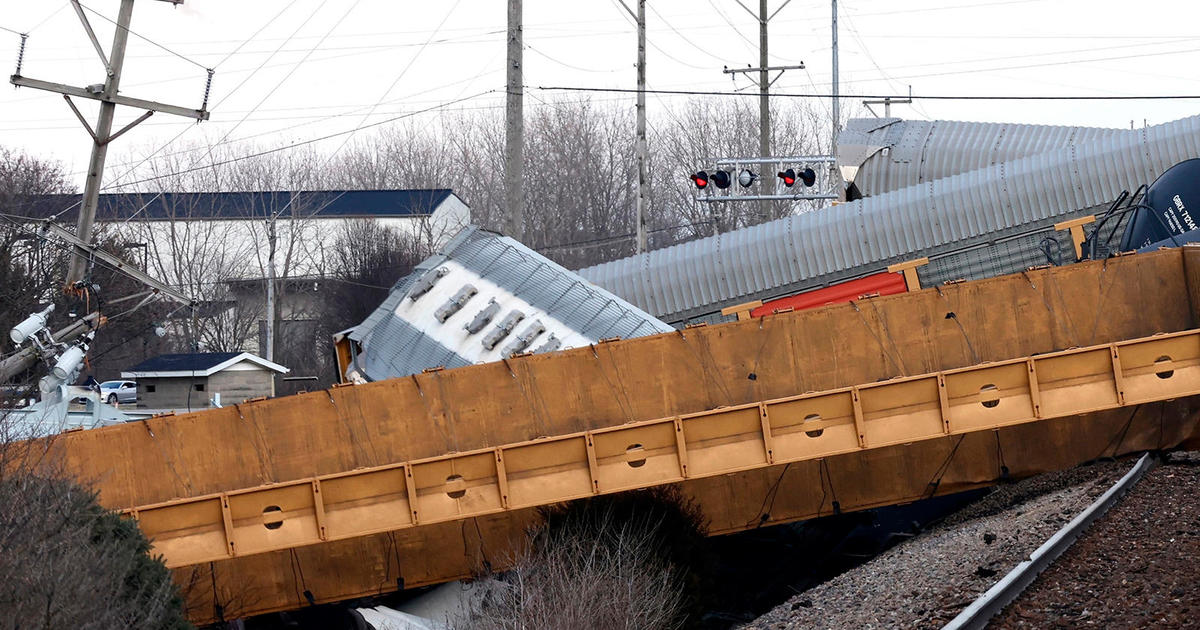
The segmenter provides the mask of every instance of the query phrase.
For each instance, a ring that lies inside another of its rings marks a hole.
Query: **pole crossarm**
[[[723,73],[728,74],[745,73],[765,71],[769,72],[796,69],[805,69],[806,65],[802,62],[797,65],[772,66],[760,67],[732,68],[727,68],[723,69]]]
[[[192,305],[196,302],[173,287],[149,275],[117,257],[94,246],[84,242],[74,234],[53,222],[47,221],[40,226],[42,232],[67,242],[84,251],[88,256],[100,260],[149,287],[160,294],[184,305]]]
[[[102,92],[95,93],[86,88],[77,87],[64,84],[34,79],[13,74],[10,78],[10,83],[16,86],[44,90],[81,98],[85,98],[115,105],[122,105],[191,118],[198,120],[209,120],[209,112],[205,110],[199,110],[142,99],[120,95],[107,95]]]

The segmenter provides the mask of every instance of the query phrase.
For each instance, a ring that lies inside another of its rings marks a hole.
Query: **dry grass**
[[[529,552],[517,560],[516,568],[501,576],[484,578],[482,598],[468,617],[451,623],[456,630],[618,630],[653,630],[683,627],[695,598],[694,552],[704,535],[698,511],[673,489],[624,494],[585,501],[547,512],[545,526],[536,532]]]

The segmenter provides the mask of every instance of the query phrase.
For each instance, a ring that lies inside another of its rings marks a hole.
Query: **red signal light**
[[[704,189],[708,186],[709,180],[709,175],[704,171],[698,171],[691,176],[691,179],[698,189]]]
[[[806,187],[810,187],[815,184],[816,174],[812,168],[806,168],[798,174],[794,169],[790,168],[780,172],[776,176],[783,180],[784,185],[791,188],[799,179]]]

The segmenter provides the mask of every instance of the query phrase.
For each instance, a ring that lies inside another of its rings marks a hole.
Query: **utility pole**
[[[891,118],[891,104],[912,104],[912,92],[910,84],[909,89],[908,97],[904,99],[900,99],[900,97],[884,97],[883,99],[869,100],[863,100],[862,103],[873,115],[878,116],[870,106],[876,104],[880,104],[884,105],[884,118]]]
[[[760,0],[758,13],[753,11],[739,0],[736,0],[740,6],[758,21],[760,34],[759,59],[759,67],[732,69],[726,67],[723,72],[728,74],[758,72],[760,124],[759,134],[760,157],[769,158],[771,153],[770,146],[770,129],[769,88],[787,69],[804,69],[803,62],[797,65],[772,67],[768,65],[768,23],[792,0],[786,0],[773,12],[769,12],[768,0]],[[764,221],[770,218],[770,201],[759,200],[760,220]],[[760,178],[760,186],[766,187],[765,181],[775,181],[771,178]],[[780,71],[773,80],[769,77],[771,71]],[[763,189],[762,194],[766,195],[767,191]]]
[[[830,150],[829,154],[836,159],[838,138],[840,130],[840,112],[838,50],[837,0],[831,0],[832,6],[832,19],[831,24],[832,46],[832,128]],[[838,182],[837,187],[839,199],[845,201],[845,186],[841,183],[842,179],[835,159],[831,165],[830,178],[831,182]]]
[[[276,297],[276,275],[275,258],[277,237],[276,228],[277,215],[273,213],[267,220],[268,252],[268,274],[266,292],[266,354],[265,358],[269,361],[274,361]]]
[[[508,0],[508,21],[506,123],[505,193],[506,203],[505,231],[507,235],[519,241],[524,240],[523,149],[524,123],[523,118],[523,67],[522,0]]]
[[[759,15],[760,46],[759,51],[759,86],[760,96],[759,100],[760,116],[759,145],[760,152],[759,157],[765,158],[770,157],[770,119],[768,91],[769,87],[768,70],[768,0],[760,0]],[[769,202],[764,201],[760,203],[760,209],[765,219]]]
[[[642,253],[648,250],[648,233],[646,221],[648,183],[647,162],[648,146],[646,136],[646,62],[645,58],[646,42],[645,0],[638,0],[637,12],[632,11],[624,0],[621,0],[622,7],[636,20],[638,34],[637,63],[636,146],[638,170],[638,184],[636,196],[636,253]]]
[[[78,0],[70,1],[106,71],[106,78],[104,84],[95,84],[82,88],[22,77],[20,65],[10,79],[12,85],[29,87],[60,93],[94,141],[75,235],[86,244],[90,244],[108,146],[110,142],[148,118],[156,111],[203,120],[209,117],[206,107],[212,74],[209,70],[209,83],[205,91],[205,101],[199,110],[190,109],[119,95],[119,88],[133,8],[134,0],[121,0],[112,46],[107,57]],[[75,248],[66,280],[68,288],[83,279],[87,270],[89,258],[84,250]],[[144,114],[115,133],[111,130],[117,104],[146,109]],[[100,101],[100,111],[95,130],[90,126],[72,100],[72,96]],[[164,0],[179,5],[183,0]]]

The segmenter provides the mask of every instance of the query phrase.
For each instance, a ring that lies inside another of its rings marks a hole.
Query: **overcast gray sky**
[[[503,107],[506,11],[504,0],[443,0],[437,3],[396,0],[188,0],[182,7],[144,0],[135,4],[132,31],[172,51],[131,37],[122,85],[122,94],[199,107],[207,67],[217,68],[210,101],[212,120],[199,125],[161,113],[113,143],[105,184],[117,183],[127,164],[175,139],[166,151],[204,140],[271,148],[430,108],[409,120],[435,121],[438,111]],[[915,95],[1101,95],[1200,94],[1200,3],[1192,1],[1046,0],[840,0],[841,91],[851,103],[857,94],[903,94],[910,84]],[[525,84],[532,86],[635,88],[636,31],[618,0],[580,2],[525,0]],[[651,90],[754,90],[744,77],[735,82],[720,69],[757,63],[757,22],[734,0],[648,0],[648,82]],[[1126,127],[1176,119],[1200,112],[1200,100],[1030,102],[928,101],[896,106],[892,114],[908,118],[993,121]],[[0,28],[29,33],[23,76],[78,85],[103,82],[103,69],[66,0],[0,0]],[[85,133],[60,97],[49,92],[9,87],[0,92],[0,144],[63,161],[80,185],[90,146]],[[783,93],[828,93],[831,80],[830,1],[793,0],[771,22],[771,64],[807,64],[807,70],[786,72],[772,90]],[[653,94],[649,99],[650,121],[664,121],[689,97]],[[2,29],[0,47],[6,76],[14,66],[19,37]],[[529,90],[525,107],[589,95]],[[118,0],[84,0],[83,5],[115,20]],[[632,95],[596,93],[590,99],[629,107],[632,127]],[[89,13],[106,49],[111,41],[112,24]],[[141,112],[119,107],[118,125]],[[94,121],[96,107],[83,102],[84,115]],[[340,138],[319,145],[330,152],[343,143]]]

